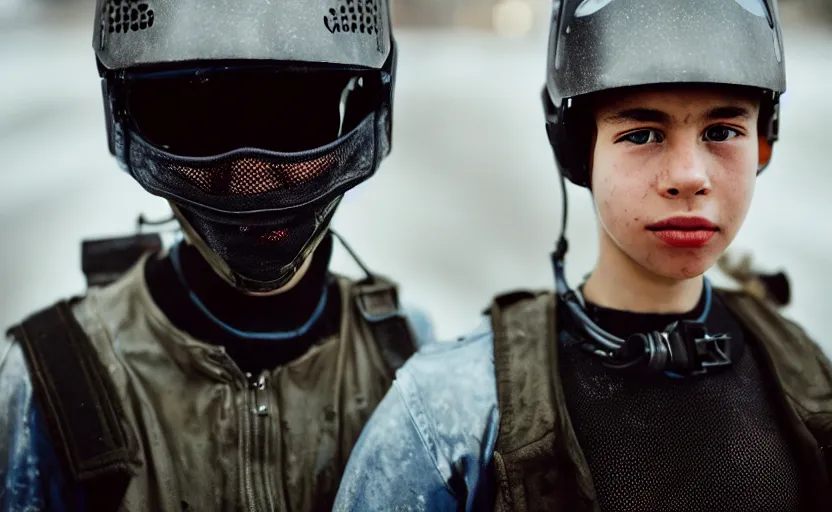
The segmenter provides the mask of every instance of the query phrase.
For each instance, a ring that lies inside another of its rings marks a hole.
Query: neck
[[[290,343],[278,343],[273,350],[281,354],[278,359],[285,362],[294,358],[307,349],[311,343],[337,332],[341,325],[341,299],[337,282],[329,280],[328,267],[331,251],[331,243],[327,237],[314,253],[303,277],[295,285],[279,294],[267,297],[254,297],[236,290],[223,280],[192,246],[180,245],[181,266],[184,283],[178,274],[172,256],[164,258],[151,258],[146,266],[145,275],[151,296],[173,325],[200,341],[225,346],[234,359],[243,367],[271,368],[280,363],[275,358],[259,360],[264,354],[252,344],[284,340],[297,340]]]
[[[680,280],[663,277],[649,271],[634,261],[609,239],[602,236],[598,262],[583,290],[585,298],[598,306],[639,313],[685,313],[695,308],[701,296],[703,288],[703,276]]]

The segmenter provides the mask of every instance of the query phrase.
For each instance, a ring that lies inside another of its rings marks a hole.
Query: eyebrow
[[[644,108],[634,108],[619,111],[605,117],[603,121],[615,124],[623,124],[632,122],[653,123],[668,125],[672,124],[672,119],[670,115],[660,110]],[[731,119],[747,119],[751,118],[751,113],[748,108],[736,106],[721,106],[710,109],[702,118],[706,120]]]
[[[632,122],[642,122],[666,124],[670,124],[671,120],[670,116],[666,113],[655,109],[636,108],[618,111],[604,118],[604,121],[615,124],[622,124]]]
[[[721,106],[709,110],[705,116],[705,119],[709,120],[728,119],[736,119],[738,118],[747,119],[751,118],[751,114],[750,110],[744,107],[734,106]]]

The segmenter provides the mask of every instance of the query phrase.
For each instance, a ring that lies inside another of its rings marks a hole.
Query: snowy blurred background
[[[543,128],[538,94],[544,78],[547,28],[550,5],[548,0],[394,0],[394,15],[400,49],[393,152],[376,177],[349,194],[334,224],[369,266],[400,281],[406,301],[427,310],[443,338],[454,337],[472,327],[493,293],[510,288],[553,286],[548,255],[554,243],[560,216],[560,197],[553,161]],[[131,233],[139,212],[158,219],[167,215],[167,206],[120,171],[106,149],[99,81],[91,47],[94,0],[0,0],[0,288],[0,325],[6,326],[61,297],[83,293],[84,281],[80,267],[81,239]],[[781,138],[771,167],[760,180],[750,216],[732,249],[753,252],[758,265],[765,270],[785,269],[792,280],[793,302],[786,313],[804,325],[832,355],[832,338],[825,323],[832,310],[832,229],[828,223],[832,213],[832,175],[826,150],[832,148],[832,21],[832,0],[781,0],[789,83],[782,110]],[[574,285],[593,266],[596,249],[594,219],[587,193],[571,188],[569,279]],[[354,275],[358,270],[343,250],[336,250],[335,268]]]

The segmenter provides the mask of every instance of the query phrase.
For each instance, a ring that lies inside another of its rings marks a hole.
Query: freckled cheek
[[[632,237],[634,232],[641,229],[641,223],[643,218],[638,201],[632,199],[633,196],[631,192],[627,192],[617,189],[617,194],[603,198],[597,206],[599,217],[603,225],[609,233],[614,238],[620,242],[624,242],[628,239]]]
[[[636,228],[641,229],[640,223],[644,216],[642,211],[644,199],[648,195],[652,184],[637,181],[642,173],[638,172],[641,164],[633,165],[622,165],[624,159],[620,152],[608,147],[601,152],[597,146],[593,169],[593,193],[599,218],[606,230],[615,238],[621,241],[630,236],[630,232]]]
[[[725,174],[723,179],[718,183],[720,200],[721,220],[726,230],[735,233],[740,227],[749,209],[753,195],[756,177],[756,169],[751,172],[747,172],[743,169],[735,169]]]
[[[711,146],[712,158],[712,164],[715,169],[721,170],[725,180],[746,182],[750,179],[753,180],[756,176],[758,153],[756,145],[747,141],[744,143],[717,145]]]
[[[632,228],[638,228],[639,226],[640,217],[636,216],[628,216],[625,225],[625,227],[629,229]]]
[[[732,224],[735,231],[739,229],[745,218],[750,208],[752,193],[752,189],[746,188],[738,189],[736,194],[732,197],[727,210],[729,213],[729,220]]]

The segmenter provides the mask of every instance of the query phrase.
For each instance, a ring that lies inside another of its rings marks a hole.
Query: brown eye
[[[724,126],[715,126],[707,129],[704,135],[705,140],[713,142],[723,142],[732,139],[740,134],[735,130]]]

